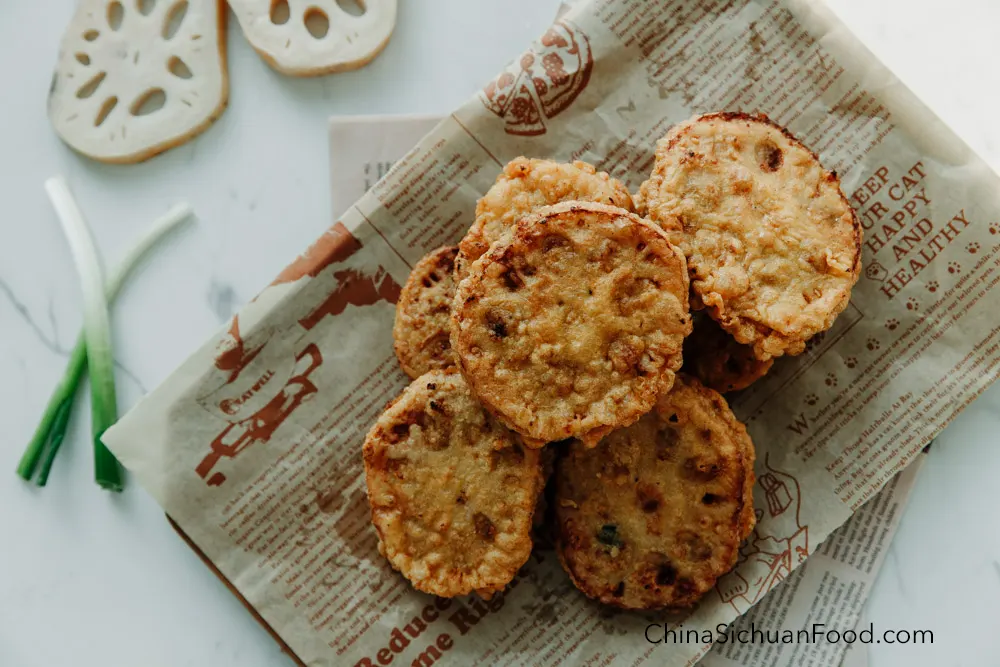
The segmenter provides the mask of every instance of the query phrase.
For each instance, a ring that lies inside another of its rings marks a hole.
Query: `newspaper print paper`
[[[762,645],[758,640],[747,645],[729,637],[730,633],[748,633],[737,637],[754,639],[753,630],[811,630],[814,624],[847,628],[859,617],[893,538],[922,462],[922,458],[903,471],[826,540],[819,551],[733,625],[700,663],[700,667],[794,667],[807,657],[814,667],[842,667],[849,644],[842,642],[812,646]],[[434,118],[411,116],[340,116],[330,120],[331,190],[333,211],[345,211],[371,187],[373,174],[381,174],[406,153],[436,123]],[[858,660],[865,658],[863,648],[852,656]],[[822,606],[815,600],[826,600]]]
[[[574,6],[479,93],[436,128],[310,249],[106,435],[107,444],[306,665],[385,664],[694,664],[711,643],[649,644],[642,635],[650,622],[684,622],[685,628],[713,629],[748,611],[918,454],[926,444],[995,379],[1000,358],[991,292],[1000,280],[998,178],[820,5],[805,0],[586,0]],[[550,552],[539,550],[502,597],[437,600],[415,593],[377,554],[363,487],[360,447],[366,429],[405,382],[390,348],[393,305],[410,268],[426,251],[461,238],[477,201],[505,162],[518,154],[589,160],[636,187],[650,170],[653,144],[672,124],[701,111],[760,110],[791,129],[837,170],[865,228],[864,273],[848,311],[798,359],[780,361],[770,376],[733,402],[758,447],[757,526],[735,570],[685,619],[610,612],[576,594]]]

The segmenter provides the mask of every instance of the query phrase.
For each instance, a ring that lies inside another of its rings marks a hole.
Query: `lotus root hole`
[[[156,0],[137,0],[137,7],[139,11],[142,15],[147,16],[153,12],[155,8],[156,4]]]
[[[756,155],[761,168],[764,172],[775,172],[782,166],[783,160],[783,152],[771,139],[766,139],[757,145],[756,150]]]
[[[165,40],[170,40],[176,35],[182,24],[188,10],[188,0],[182,0],[173,4],[165,16],[162,34]]]
[[[76,60],[81,64],[85,66],[89,66],[91,62],[90,56],[85,53],[80,52],[75,54]]]
[[[270,18],[272,23],[276,25],[282,25],[288,22],[290,18],[290,10],[287,0],[273,0],[271,4]]]
[[[168,61],[168,70],[175,76],[182,79],[192,79],[193,74],[185,62],[180,58],[176,56],[172,56]]]
[[[99,36],[99,31],[92,29],[83,33],[83,37],[86,41],[91,42],[95,41]]]
[[[95,119],[94,124],[96,128],[102,125],[118,103],[118,97],[112,96],[105,100],[100,109]]]
[[[367,11],[363,0],[337,0],[338,7],[347,14],[354,16],[362,16]]]
[[[141,94],[131,105],[129,111],[134,116],[145,116],[156,112],[163,108],[166,102],[166,95],[162,88],[152,88]]]
[[[305,25],[310,34],[317,39],[322,39],[328,34],[330,25],[328,16],[324,11],[316,7],[310,7],[305,13],[303,19]]]
[[[124,15],[124,9],[121,3],[115,0],[108,5],[107,14],[107,19],[109,27],[114,31],[119,30],[122,24]]]
[[[87,99],[93,95],[106,77],[106,72],[101,71],[82,86],[76,93],[77,98],[82,99]]]

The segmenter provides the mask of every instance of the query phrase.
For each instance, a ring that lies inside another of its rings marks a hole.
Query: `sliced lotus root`
[[[246,38],[265,61],[279,72],[293,76],[316,76],[363,67],[376,57],[386,45],[395,26],[397,7],[397,0],[229,0],[229,4],[236,15]]]
[[[692,309],[704,309],[740,343],[751,345],[758,360],[803,353],[807,340],[831,327],[837,315],[846,308],[861,268],[862,228],[845,195],[836,174],[825,169],[817,156],[795,137],[763,115],[712,112],[674,126],[658,144],[653,172],[640,190],[651,220],[661,225],[671,239],[687,255],[692,291]]]
[[[521,219],[513,231],[470,266],[468,277],[458,285],[453,308],[451,342],[461,370],[476,397],[507,426],[520,433],[530,448],[575,436],[592,446],[613,429],[630,425],[653,407],[658,396],[669,389],[681,364],[682,341],[691,329],[688,307],[688,280],[683,256],[656,226],[622,209],[593,202],[563,202]]]
[[[446,598],[477,591],[484,599],[503,589],[528,559],[532,545],[531,533],[536,504],[544,483],[540,452],[524,448],[518,437],[498,423],[475,401],[462,377],[456,372],[433,371],[418,378],[388,407],[368,433],[363,448],[367,489],[381,554],[419,590]]]
[[[430,253],[420,260],[412,270],[398,301],[393,331],[395,353],[404,371],[414,379],[432,370],[440,370],[455,366],[455,358],[450,346],[450,323],[452,304],[455,292],[454,270],[455,258],[459,249],[455,246],[446,246]]]
[[[553,160],[517,157],[506,164],[493,185],[477,203],[475,220],[459,246],[460,251],[456,263],[456,280],[462,280],[468,275],[469,267],[522,218],[545,206],[567,201],[585,201],[603,203],[633,211],[633,201],[627,188],[618,180],[584,162],[560,163]]]
[[[654,410],[631,426],[611,433],[593,450],[576,441],[569,445],[568,453],[557,462],[555,504],[558,556],[576,586],[587,595],[609,605],[630,609],[682,608],[691,606],[737,563],[739,545],[753,529],[754,446],[743,424],[736,419],[723,397],[680,373],[670,392],[660,397]]]
[[[225,51],[225,4],[218,0],[82,0],[64,35],[48,101],[48,114],[57,133],[72,148],[96,160],[115,163],[139,162],[186,141],[207,128],[224,111],[228,97],[228,79]]]
[[[685,339],[683,351],[684,362],[682,370],[687,373],[696,377],[707,387],[724,394],[743,390],[766,375],[774,364],[774,358],[763,361],[756,358],[752,347],[738,342],[713,320],[702,312],[694,314],[694,331]]]

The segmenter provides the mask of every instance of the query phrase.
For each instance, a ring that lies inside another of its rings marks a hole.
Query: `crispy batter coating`
[[[640,186],[639,190],[632,194],[632,197],[636,214],[643,218],[648,217],[648,207],[643,194],[641,186]]]
[[[379,536],[379,551],[419,590],[446,598],[476,592],[486,599],[504,588],[530,556],[533,513],[544,482],[539,452],[524,447],[517,436],[498,423],[474,400],[461,376],[454,371],[433,371],[418,378],[390,405],[369,432],[363,450],[367,485],[373,523]]]
[[[604,603],[626,609],[688,608],[714,586],[717,579],[736,564],[739,544],[750,534],[754,523],[752,491],[754,448],[745,428],[733,415],[722,396],[688,377],[680,374],[672,390],[659,401],[654,411],[632,426],[610,434],[594,450],[573,442],[566,456],[557,462],[556,483],[557,550],[563,566],[581,592]]]
[[[518,157],[507,164],[492,187],[479,201],[476,211],[476,218],[469,231],[460,244],[460,251],[456,264],[456,276],[460,280],[465,277],[471,264],[482,255],[508,230],[512,229],[518,220],[544,206],[574,200],[604,203],[633,211],[633,205],[630,193],[622,183],[585,162],[561,163],[549,160]]]
[[[756,358],[751,347],[738,342],[708,316],[697,313],[693,316],[694,328],[692,334],[685,339],[684,348],[684,364],[681,370],[697,378],[707,387],[724,394],[745,389],[767,374],[773,365],[774,358],[763,361]]]
[[[459,283],[453,310],[452,342],[461,370],[476,397],[505,424],[521,434],[530,447],[575,436],[592,445],[612,430],[632,423],[651,409],[658,396],[669,389],[680,363],[683,338],[691,331],[687,275],[683,256],[654,225],[622,209],[596,203],[568,202],[545,208],[519,222],[515,230],[472,265],[468,278]]]
[[[423,257],[414,267],[401,293],[397,306],[393,331],[395,353],[404,371],[414,379],[427,372],[455,366],[455,359],[450,346],[450,314],[455,291],[454,264],[458,249],[454,246],[440,248]]]
[[[759,359],[803,352],[807,339],[829,328],[848,303],[851,291],[860,274],[862,228],[841,189],[837,175],[824,169],[816,156],[785,130],[761,115],[717,113],[697,117],[672,128],[657,146],[655,169],[640,190],[650,218],[661,225],[688,258],[693,295],[692,308],[704,307],[739,342],[751,345]]]

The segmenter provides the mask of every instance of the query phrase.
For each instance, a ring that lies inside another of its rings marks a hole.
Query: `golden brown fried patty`
[[[684,340],[684,362],[682,371],[699,379],[705,386],[723,394],[743,390],[767,374],[774,362],[774,358],[763,361],[756,358],[751,347],[738,342],[707,315],[695,314],[693,332]]]
[[[412,379],[430,371],[453,367],[455,360],[450,345],[450,313],[455,291],[453,272],[457,246],[441,247],[423,257],[413,268],[398,300],[393,331],[395,353],[403,369]]]
[[[556,485],[557,548],[562,564],[580,590],[605,604],[631,609],[680,608],[690,606],[715,585],[716,580],[736,564],[739,544],[752,530],[754,519],[752,496],[754,449],[745,428],[733,415],[723,397],[680,374],[672,390],[659,401],[654,411],[632,426],[612,433],[592,450],[575,441],[564,458],[557,462]]]
[[[841,189],[837,176],[823,168],[817,157],[792,135],[761,115],[718,113],[698,117],[674,127],[657,145],[655,169],[641,190],[650,219],[660,224],[688,257],[694,308],[707,307],[712,317],[740,342],[751,345],[759,359],[803,352],[807,339],[829,328],[847,304],[861,269],[861,226]]]
[[[499,424],[474,400],[461,376],[456,372],[433,371],[418,378],[390,405],[369,432],[363,448],[368,494],[381,553],[419,590],[445,598],[477,591],[485,598],[504,588],[530,556],[533,513],[543,482],[539,452],[523,447],[518,437]]]
[[[474,263],[467,278],[458,287],[453,311],[452,346],[458,356],[460,368],[478,399],[511,428],[522,434],[530,447],[575,436],[592,445],[611,430],[633,423],[653,406],[657,396],[669,389],[680,365],[682,340],[690,331],[687,276],[683,257],[657,227],[622,209],[594,203],[568,202],[545,208],[518,223],[516,230]]]
[[[459,281],[467,275],[468,267],[521,218],[544,206],[572,200],[604,203],[633,211],[631,195],[622,183],[585,162],[561,163],[549,160],[518,157],[507,164],[492,187],[478,202],[475,221],[460,245],[460,251],[456,264],[456,275]]]

